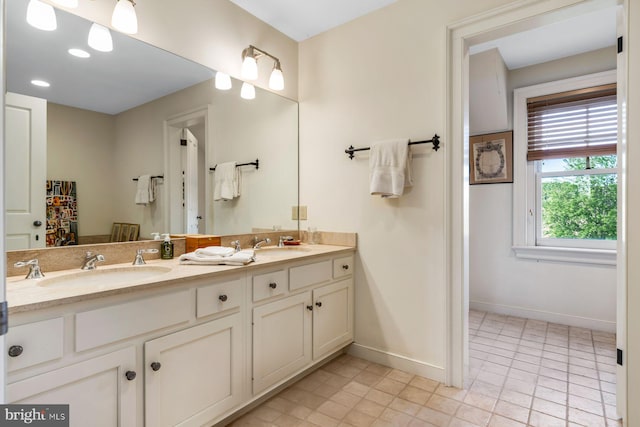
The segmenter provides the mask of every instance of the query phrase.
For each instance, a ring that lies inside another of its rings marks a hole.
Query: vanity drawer
[[[281,270],[273,271],[271,272],[253,276],[253,302],[260,301],[272,297],[284,294],[284,293],[288,286],[287,270],[283,269]]]
[[[331,260],[322,261],[314,263],[290,268],[289,273],[289,286],[291,291],[298,289],[328,281],[332,279],[332,264]]]
[[[9,372],[28,367],[41,363],[61,358],[63,354],[63,338],[64,318],[57,318],[10,327],[6,339],[7,368]]]
[[[196,315],[198,318],[207,316],[235,308],[240,306],[242,299],[242,279],[239,278],[234,280],[222,282],[196,289]]]
[[[181,291],[110,306],[76,314],[75,324],[76,328],[75,345],[77,352],[107,344],[182,323],[187,322],[191,316],[192,304],[189,290]]]
[[[339,258],[333,260],[333,278],[339,278],[351,275],[353,274],[353,270],[354,258],[353,256],[349,256],[345,257]]]

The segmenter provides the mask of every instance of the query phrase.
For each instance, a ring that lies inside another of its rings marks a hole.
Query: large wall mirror
[[[232,89],[225,91],[217,90],[213,83],[215,71],[111,30],[113,45],[112,52],[101,52],[88,47],[87,39],[92,23],[56,8],[57,26],[56,31],[43,31],[26,24],[27,0],[6,0],[6,163],[7,249],[45,247],[46,242],[64,246],[73,238],[80,243],[102,243],[124,238],[114,236],[114,223],[140,225],[136,233],[130,232],[129,239],[148,239],[153,232],[198,233],[224,235],[276,229],[297,230],[299,224],[291,219],[292,206],[298,205],[298,107],[296,102],[257,88],[255,100],[240,98],[241,82],[232,78]],[[239,167],[239,196],[228,200],[214,200],[216,172],[210,169],[227,162],[252,163],[260,162]],[[154,202],[138,204],[139,178],[150,174],[156,190]],[[90,53],[90,58],[76,57],[67,52],[74,47]],[[69,221],[75,224],[70,237],[63,232]],[[35,86],[33,80],[47,81],[50,87]],[[55,221],[58,232],[50,233]]]

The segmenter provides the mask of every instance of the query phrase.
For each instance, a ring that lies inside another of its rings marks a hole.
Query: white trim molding
[[[615,266],[617,262],[617,255],[616,250],[595,249],[575,248],[540,246],[513,246],[514,253],[518,258],[538,260],[539,261],[550,261],[570,263],[592,264],[607,265]]]

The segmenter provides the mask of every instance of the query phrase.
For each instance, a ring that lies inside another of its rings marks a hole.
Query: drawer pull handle
[[[307,310],[311,311],[313,310],[313,306],[312,305],[308,305],[306,306]]]
[[[152,362],[150,365],[150,366],[153,371],[157,371],[160,370],[161,366],[161,363],[159,362]]]
[[[222,302],[226,302],[228,298],[227,295],[223,294],[219,296],[219,300]]]
[[[277,287],[277,283],[273,282],[271,282],[270,284],[269,282],[269,287],[272,289],[276,289]]]
[[[136,377],[136,372],[134,371],[127,371],[125,374],[126,379],[130,381],[134,380]]]
[[[318,301],[314,304],[318,307],[322,307],[322,302],[320,301]]]
[[[344,264],[343,266],[342,264],[342,268],[343,270],[347,270],[349,269],[349,265],[348,264]]]
[[[11,357],[16,357],[20,356],[23,352],[23,347],[19,345],[14,345],[10,347],[8,351],[8,355]]]

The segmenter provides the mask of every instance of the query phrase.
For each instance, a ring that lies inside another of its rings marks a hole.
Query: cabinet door
[[[253,392],[256,394],[297,372],[311,362],[311,292],[306,292],[258,307],[253,309]]]
[[[182,425],[186,426],[195,425],[200,426],[213,420],[241,402],[242,397],[243,354],[242,349],[241,314],[237,313],[222,318],[156,339],[145,343],[145,418],[147,427]]]
[[[118,351],[13,383],[7,386],[8,402],[20,404],[69,404],[70,426],[84,427],[101,425],[110,426],[136,426],[136,383],[142,377],[127,379],[127,372],[130,378],[135,371],[136,355],[135,348],[130,347]]]
[[[313,322],[313,358],[317,359],[335,350],[341,346],[353,340],[353,281],[348,279],[313,290],[314,311]]]

